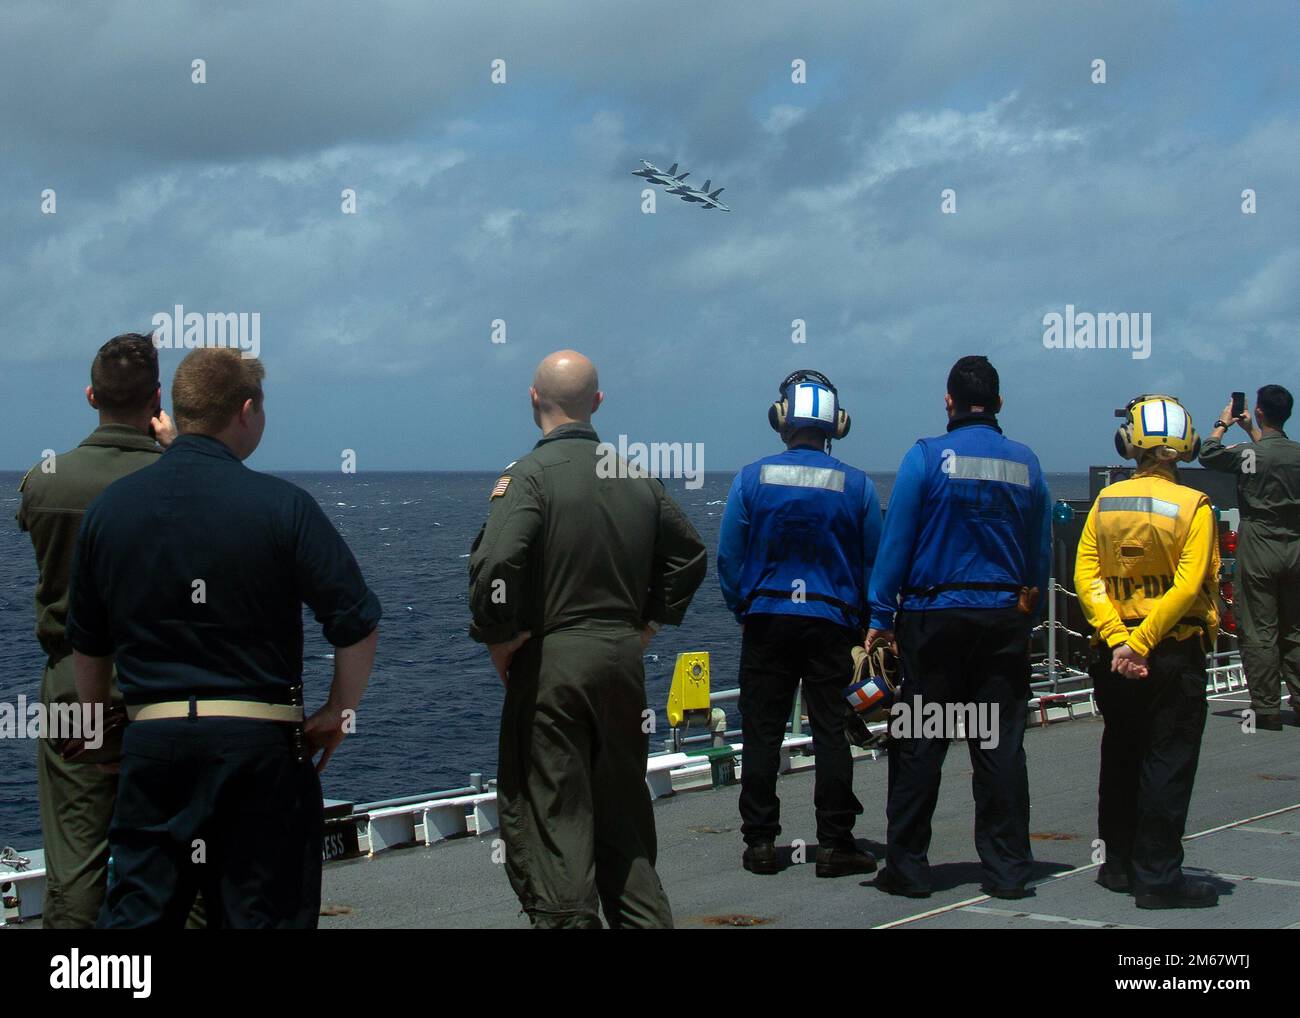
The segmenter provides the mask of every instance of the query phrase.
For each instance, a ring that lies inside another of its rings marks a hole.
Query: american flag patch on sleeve
[[[490,500],[504,495],[505,494],[511,480],[511,476],[502,476],[496,483],[490,495]]]

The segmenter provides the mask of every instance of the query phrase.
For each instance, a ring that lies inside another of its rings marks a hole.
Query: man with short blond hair
[[[260,360],[243,356],[232,350],[210,350],[199,356],[189,355],[177,369],[172,388],[173,404],[179,430],[187,433],[216,434],[237,413],[246,400],[254,400],[259,410],[263,398],[262,385],[266,372]]]
[[[263,436],[265,417],[261,363],[228,349],[198,349],[178,366],[172,390],[181,434],[157,463],[110,486],[88,509],[75,552],[67,635],[75,653],[76,684],[83,702],[103,702],[114,659],[128,714],[117,806],[109,836],[116,876],[98,924],[108,927],[178,927],[200,888],[214,927],[315,927],[319,911],[323,806],[318,774],[340,743],[372,669],[380,608],[347,546],[312,496],[290,483],[243,467]],[[309,606],[336,650],[333,683],[324,706],[304,722],[302,704],[302,604]],[[323,750],[315,770],[310,757]]]

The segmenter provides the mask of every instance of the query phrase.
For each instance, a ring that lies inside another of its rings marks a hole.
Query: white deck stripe
[[[1300,888],[1300,881],[1272,878],[1218,872],[1214,872],[1213,876],[1228,880],[1239,882],[1248,882],[1283,887]]]
[[[1092,928],[1149,929],[1149,927],[1105,921],[1080,919],[1047,914],[1033,913],[981,906],[969,906],[965,911],[997,916],[1035,920],[1036,921]]]
[[[982,895],[940,907],[873,927],[875,929],[887,929],[901,926],[992,900],[990,895]],[[1300,802],[1293,805],[1235,821],[1183,837],[1183,841],[1189,841],[1243,825],[1283,814],[1300,808]],[[1053,875],[1029,886],[1037,887],[1061,879],[1099,868],[1101,864],[1094,863]]]

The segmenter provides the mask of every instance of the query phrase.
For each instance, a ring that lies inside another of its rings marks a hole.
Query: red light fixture
[[[1223,556],[1236,557],[1238,536],[1236,531],[1226,531],[1223,536],[1221,542],[1221,552]]]

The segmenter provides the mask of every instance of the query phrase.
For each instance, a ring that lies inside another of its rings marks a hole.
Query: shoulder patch
[[[503,496],[506,492],[512,478],[507,475],[501,477],[496,483],[490,495],[490,500]]]

